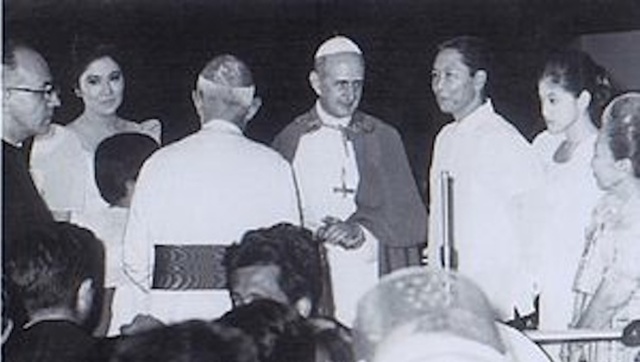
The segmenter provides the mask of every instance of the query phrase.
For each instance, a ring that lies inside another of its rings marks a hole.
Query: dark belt
[[[157,289],[180,290],[209,289],[226,289],[226,273],[223,262],[226,249],[225,245],[155,245],[155,261],[152,288]]]

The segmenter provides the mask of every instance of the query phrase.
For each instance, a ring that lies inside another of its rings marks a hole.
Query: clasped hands
[[[331,216],[327,216],[322,220],[324,225],[317,229],[316,235],[319,239],[331,244],[338,245],[346,249],[356,249],[362,246],[365,241],[365,235],[363,229],[356,223],[343,221],[337,218]]]

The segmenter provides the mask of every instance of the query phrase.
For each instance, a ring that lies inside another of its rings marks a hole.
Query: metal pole
[[[584,342],[607,341],[618,340],[623,337],[623,330],[602,330],[580,329],[576,329],[574,330],[546,331],[530,330],[523,331],[531,340],[537,343],[544,344],[578,342]]]
[[[454,230],[453,225],[454,221],[453,212],[454,207],[453,204],[454,193],[453,192],[454,180],[449,171],[442,171],[440,176],[441,182],[442,216],[442,233],[441,258],[442,267],[446,270],[457,270],[457,257],[454,242]]]

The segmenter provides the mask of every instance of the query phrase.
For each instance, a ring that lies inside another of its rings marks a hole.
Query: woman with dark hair
[[[553,54],[547,60],[539,78],[537,87],[540,100],[541,112],[547,127],[533,140],[533,148],[544,170],[544,178],[540,188],[536,190],[529,204],[535,218],[530,223],[532,240],[534,273],[540,296],[540,328],[553,330],[566,329],[571,318],[571,285],[577,266],[583,242],[584,230],[588,224],[591,211],[601,194],[590,169],[590,164],[598,130],[596,124],[603,107],[611,92],[605,73],[586,53],[576,50],[564,50]]]
[[[37,139],[33,147],[31,161],[32,173],[45,200],[57,219],[70,220],[82,225],[92,218],[92,211],[107,207],[107,203],[100,195],[94,178],[93,157],[98,144],[103,140],[119,133],[133,132],[149,135],[160,144],[161,125],[158,120],[149,120],[139,123],[124,119],[117,113],[123,101],[125,86],[125,78],[115,49],[112,45],[92,44],[87,47],[78,46],[73,53],[73,92],[83,103],[83,112],[65,127],[55,126],[49,134]]]
[[[591,329],[620,329],[640,314],[640,299],[637,292],[640,288],[640,222],[640,135],[640,93],[628,93],[615,98],[607,107],[602,117],[603,125],[597,139],[592,165],[597,184],[605,193],[594,210],[592,222],[587,231],[583,252],[573,286],[575,300],[572,327]],[[574,344],[568,345],[566,360],[577,361],[583,358],[591,362],[609,361],[632,362],[639,348],[630,349],[617,342],[601,342],[590,348]]]

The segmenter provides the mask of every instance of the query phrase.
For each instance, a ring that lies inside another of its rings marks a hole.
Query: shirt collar
[[[468,115],[461,120],[456,122],[460,129],[470,130],[474,129],[482,124],[488,118],[495,113],[492,103],[491,99],[487,98],[487,100],[481,105]]]
[[[338,126],[347,127],[351,120],[352,116],[339,118],[331,115],[327,112],[324,109],[321,105],[319,101],[316,101],[315,107],[319,118],[323,124],[326,124],[330,126]]]
[[[223,133],[235,134],[242,135],[243,133],[241,129],[236,125],[231,122],[225,120],[219,119],[213,119],[206,122],[202,125],[201,131],[209,131]]]

